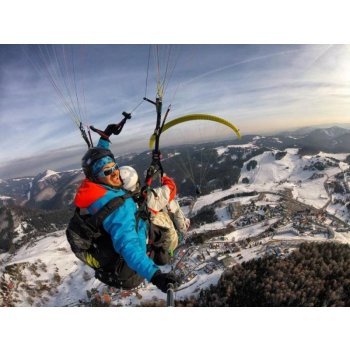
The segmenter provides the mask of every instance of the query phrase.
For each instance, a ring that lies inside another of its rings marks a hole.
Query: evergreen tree
[[[229,306],[346,306],[350,306],[350,246],[336,243],[302,243],[299,248],[287,257],[283,259],[271,256],[245,262],[240,265],[236,265],[223,273],[217,285],[201,291],[198,300],[179,302],[179,306]]]

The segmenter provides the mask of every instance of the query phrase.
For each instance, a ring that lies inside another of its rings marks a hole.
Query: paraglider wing
[[[204,114],[189,114],[191,115],[186,115],[175,119],[166,123],[163,127],[161,132],[163,133],[164,132],[168,129],[178,124],[193,120],[206,120],[215,122],[220,123],[227,126],[233,130],[236,134],[239,139],[241,136],[238,128],[234,125],[228,121],[220,117],[212,115]],[[156,135],[154,133],[149,140],[149,145],[150,149],[152,149],[154,145]]]

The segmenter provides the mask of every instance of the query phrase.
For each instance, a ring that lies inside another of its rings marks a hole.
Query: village
[[[239,200],[228,204],[216,203],[217,207],[224,206],[231,220],[225,229],[219,230],[213,230],[213,236],[201,244],[184,244],[176,252],[173,263],[173,271],[180,277],[183,282],[181,289],[194,285],[201,274],[210,274],[217,270],[222,270],[244,261],[244,252],[255,248],[256,257],[266,254],[272,254],[281,257],[288,253],[303,241],[308,240],[330,240],[335,238],[337,232],[350,232],[350,224],[321,209],[317,209],[293,199],[287,193],[265,193],[261,193],[247,204],[242,204]],[[280,198],[273,203],[257,204],[264,201],[270,194]],[[244,236],[239,232],[249,227],[251,234]],[[350,192],[346,187],[345,196]],[[332,203],[337,203],[338,199],[334,199]]]
[[[241,191],[221,197],[201,208],[197,213],[199,218],[196,225],[195,220],[189,233],[175,251],[171,263],[161,268],[166,272],[173,271],[182,283],[176,288],[177,298],[185,298],[189,295],[194,295],[212,284],[217,283],[223,271],[234,266],[268,255],[272,255],[278,258],[282,258],[288,255],[303,242],[322,242],[338,240],[342,237],[348,241],[350,232],[350,211],[348,206],[350,198],[349,183],[349,172],[342,172],[331,176],[312,176],[306,181],[319,181],[324,190],[318,193],[319,200],[313,203],[295,195],[293,188],[303,185],[296,183],[291,185],[287,180],[282,184],[277,184],[276,189]],[[154,302],[162,302],[165,297],[146,281],[137,288],[133,290],[116,289],[111,287],[97,285],[91,289],[87,289],[87,301],[85,298],[65,303],[66,306],[96,306],[141,304],[150,300]],[[200,210],[206,210],[213,214],[209,219],[201,214]],[[86,272],[83,277],[89,281],[91,276]],[[8,287],[9,296],[12,289],[11,283]],[[181,203],[185,208],[187,203]]]
[[[330,241],[336,239],[341,232],[347,236],[350,232],[350,209],[344,219],[327,210],[327,205],[334,205],[348,203],[350,199],[349,181],[349,172],[342,172],[331,178],[325,178],[324,186],[327,191],[327,204],[320,209],[305,203],[293,197],[290,190],[252,192],[246,193],[237,193],[231,197],[227,197],[215,202],[211,207],[215,209],[217,222],[221,221],[222,227],[203,225],[201,230],[193,229],[186,238],[175,251],[172,261],[168,268],[176,274],[182,282],[177,289],[177,293],[195,293],[200,291],[203,286],[204,281],[216,281],[224,270],[233,266],[252,259],[268,255],[273,255],[281,259],[290,253],[304,241]],[[148,285],[141,285],[139,289],[132,291],[118,291],[112,301],[117,302],[133,296],[142,301],[142,289]]]

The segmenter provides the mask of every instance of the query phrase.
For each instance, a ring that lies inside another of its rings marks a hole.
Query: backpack
[[[134,197],[129,193],[118,197],[114,198],[107,203],[96,214],[82,214],[80,208],[76,208],[73,216],[70,220],[66,232],[66,236],[72,250],[76,257],[95,270],[95,277],[105,284],[119,288],[131,289],[136,287],[143,281],[143,277],[139,276],[136,272],[130,269],[121,255],[117,253],[114,249],[111,237],[104,229],[102,224],[105,218],[122,205],[127,198]],[[137,214],[137,220],[142,219],[147,221],[149,226],[148,232],[149,238],[147,246],[147,255],[154,260],[156,264],[163,265],[169,263],[170,257],[168,250],[164,245],[168,246],[166,236],[164,233],[164,228],[156,225],[149,221],[149,217],[142,205]]]
[[[119,208],[130,195],[126,194],[119,197],[114,198],[107,203],[95,214],[82,214],[80,208],[76,208],[73,216],[70,220],[66,232],[67,239],[74,254],[83,262],[96,270],[103,269],[112,271],[122,258],[114,249],[110,235],[105,231],[102,224],[105,218],[115,210]]]

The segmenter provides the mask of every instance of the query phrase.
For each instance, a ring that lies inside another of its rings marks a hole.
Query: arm
[[[160,211],[165,208],[167,204],[171,202],[175,198],[176,192],[176,185],[174,181],[170,178],[166,176],[162,176],[162,186],[158,188],[152,190],[147,193],[147,207],[151,212],[156,213]]]
[[[147,227],[144,221],[139,222],[138,232],[136,232],[136,221],[135,216],[136,212],[135,205],[132,199],[127,199],[124,204],[115,211],[104,220],[103,225],[105,229],[111,236],[114,248],[125,260],[129,267],[143,277],[150,281],[155,273],[159,268],[146,254],[146,233]]]
[[[186,217],[181,208],[176,200],[172,200],[169,204],[168,209],[169,207],[169,212],[172,213],[172,218],[175,226],[177,230],[184,234],[188,231],[190,224],[190,220]]]
[[[122,130],[126,120],[131,118],[131,114],[124,112],[123,111],[124,119],[118,124],[109,124],[104,131],[98,129],[91,125],[90,128],[93,131],[99,134],[100,135],[100,139],[98,144],[97,147],[107,148],[109,148],[109,144],[107,147],[103,147],[105,146],[105,144],[101,145],[100,143],[102,139],[108,143],[110,143],[109,137],[113,134],[115,135],[119,135]]]
[[[99,140],[98,145],[97,143],[97,147],[107,149],[109,149],[110,142],[105,139],[101,137]]]

